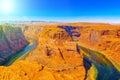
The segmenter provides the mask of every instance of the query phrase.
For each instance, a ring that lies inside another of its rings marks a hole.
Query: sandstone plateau
[[[29,38],[36,41],[38,43],[37,44],[36,48],[27,53],[23,56],[22,56],[11,65],[9,66],[0,66],[0,80],[119,80],[120,78],[120,29],[120,25],[116,25],[100,23],[52,23],[54,24],[48,23],[44,24],[44,23],[35,22],[27,23],[14,24],[19,27],[16,28],[18,29],[22,28],[21,29],[23,30],[19,32],[23,32],[24,36],[18,36],[17,40],[18,39],[22,39],[25,45],[27,45],[27,42],[24,37]],[[19,41],[14,45],[18,47],[15,50],[22,47],[20,46],[19,45]],[[7,42],[1,41],[0,41],[2,45],[3,43],[8,46]],[[15,35],[13,30],[13,35],[12,39],[16,35],[22,35],[17,33]],[[4,49],[6,50],[7,48],[1,49],[0,47],[1,51],[0,52],[4,51]],[[29,40],[29,43],[32,44],[32,41]],[[9,35],[11,35],[6,33],[5,36],[6,34],[9,38]],[[10,30],[6,30],[7,33]],[[15,47],[12,49],[14,50]]]

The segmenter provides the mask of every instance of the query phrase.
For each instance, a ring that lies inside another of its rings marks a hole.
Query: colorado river
[[[86,48],[81,46],[78,47],[83,51],[84,59],[84,60],[88,62],[89,65],[91,65],[91,64],[95,66],[97,70],[97,74],[95,75],[97,75],[97,79],[93,79],[96,80],[119,80],[120,78],[120,73],[115,67],[110,60],[105,57],[105,56],[100,53]],[[85,54],[89,55],[89,57],[85,55]]]
[[[37,41],[32,39],[31,38],[32,42],[32,43],[25,47],[24,49],[17,53],[13,56],[12,56],[8,62],[3,65],[5,66],[9,66],[10,65],[18,59],[28,53],[35,48],[36,48],[37,44]]]

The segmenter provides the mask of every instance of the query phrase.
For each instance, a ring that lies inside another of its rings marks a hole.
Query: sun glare
[[[0,12],[3,12],[4,14],[7,13],[11,13],[13,10],[13,3],[9,1],[5,0],[1,2],[0,3],[1,11]]]

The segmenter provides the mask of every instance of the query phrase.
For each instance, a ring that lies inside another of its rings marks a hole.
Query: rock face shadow
[[[7,25],[1,25],[0,28],[0,65],[2,65],[6,63],[10,58],[18,52],[22,50],[23,48],[24,50],[24,47],[28,45],[28,41],[26,40],[22,31],[21,28],[16,27],[12,27],[12,26],[5,24]]]

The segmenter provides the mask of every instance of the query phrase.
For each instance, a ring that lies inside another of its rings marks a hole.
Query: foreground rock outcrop
[[[4,63],[10,59],[11,57],[12,56],[18,52],[19,51],[23,49],[28,43],[29,42],[25,39],[24,34],[23,34],[21,29],[17,27],[13,27],[9,25],[0,25],[0,65],[4,64]]]
[[[84,76],[83,74],[79,74],[78,70],[79,71],[85,69],[82,67],[76,67],[76,69],[73,68],[72,70],[72,68],[67,70],[62,71],[58,71],[52,70],[50,68],[43,66],[45,65],[39,64],[36,62],[20,61],[18,61],[16,62],[12,65],[8,67],[2,67],[1,65],[0,70],[0,80],[82,80],[84,79],[83,75]],[[79,78],[81,79],[78,79]]]

